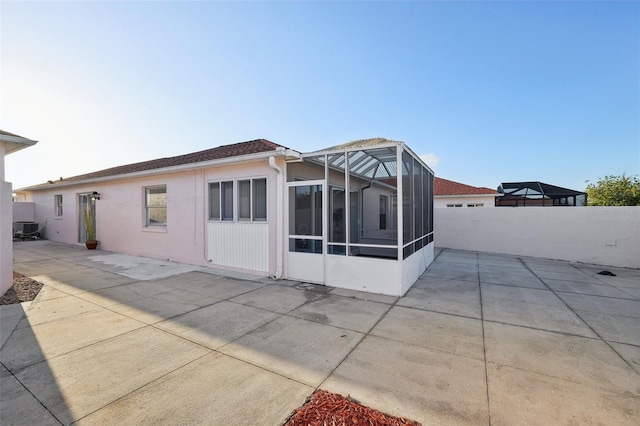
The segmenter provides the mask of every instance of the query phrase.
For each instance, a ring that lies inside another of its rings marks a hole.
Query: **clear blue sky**
[[[578,190],[608,174],[640,174],[640,2],[73,2],[1,2],[0,128],[39,141],[37,146],[6,157],[7,177],[16,188],[113,166],[185,153],[257,138],[266,138],[304,153],[356,139],[381,137],[405,141],[418,154],[426,156],[438,176],[478,186],[495,187],[503,181],[537,180]]]

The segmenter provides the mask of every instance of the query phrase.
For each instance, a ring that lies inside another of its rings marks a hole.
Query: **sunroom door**
[[[324,229],[323,200],[323,193],[324,181],[306,181],[302,182],[292,182],[288,184],[289,227],[287,273],[289,279],[324,284],[325,280],[324,255],[324,237],[326,233]]]

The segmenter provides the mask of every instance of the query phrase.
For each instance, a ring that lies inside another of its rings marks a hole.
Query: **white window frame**
[[[150,208],[165,208],[165,218],[168,212],[167,210],[168,198],[167,188],[166,184],[163,185],[155,185],[147,186],[143,188],[144,203],[144,223],[146,228],[167,228],[167,218],[164,223],[154,222],[150,222]],[[165,206],[148,205],[148,199],[149,191],[155,189],[164,189],[165,197]]]
[[[54,195],[54,213],[55,217],[62,217],[63,215],[63,195],[61,194],[58,194]]]
[[[208,210],[207,215],[209,221],[224,222],[252,222],[263,223],[267,222],[268,216],[268,177],[251,177],[253,178],[224,179],[208,181],[207,190],[208,202],[207,206]],[[256,217],[255,198],[255,181],[265,180],[265,210],[266,218]],[[240,182],[249,182],[249,216],[240,217],[241,211],[246,209],[246,204],[244,209],[240,206],[241,201],[239,192]],[[224,217],[223,213],[225,204],[224,194],[222,189],[224,184],[230,184],[232,189],[232,217]],[[212,215],[213,204],[211,198],[212,186],[218,185],[218,195],[219,199],[217,205],[218,210],[217,215]]]

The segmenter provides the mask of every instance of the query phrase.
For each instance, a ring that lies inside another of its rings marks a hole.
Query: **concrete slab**
[[[25,318],[19,323],[18,327],[28,327],[76,315],[101,309],[99,306],[85,300],[80,299],[70,295],[70,296],[57,298],[40,302],[33,302],[25,313]]]
[[[109,309],[125,316],[148,324],[152,324],[192,311],[201,307],[197,304],[183,301],[178,298],[167,298],[163,297],[166,293],[133,300],[109,306]]]
[[[547,285],[538,278],[531,274],[527,275],[522,274],[513,274],[506,271],[499,273],[490,273],[480,271],[480,282],[484,283],[506,285],[521,287],[547,289]]]
[[[588,311],[598,313],[604,313],[614,315],[619,315],[640,318],[640,301],[636,300],[629,300],[606,297],[593,296],[578,294],[562,293],[558,293],[559,297],[575,310]]]
[[[479,264],[479,271],[482,273],[494,274],[498,274],[507,273],[511,275],[519,275],[529,277],[534,277],[535,275],[521,263],[517,264],[513,264],[509,263],[507,267],[499,265],[493,264]]]
[[[0,364],[0,397],[0,424],[6,425],[25,426],[41,425],[45,426],[52,425],[59,426],[60,424],[54,416],[44,408],[36,398],[13,376]]]
[[[78,425],[170,424],[273,425],[280,425],[294,409],[303,404],[307,396],[313,392],[314,388],[299,383],[244,362],[219,354],[210,354],[183,367],[82,419]]]
[[[80,293],[75,296],[79,298],[103,307],[107,307],[119,304],[125,304],[134,300],[143,298],[156,296],[163,293],[167,293],[171,291],[170,289],[154,282],[144,281],[137,281],[132,283],[117,286],[95,291]]]
[[[433,269],[429,268],[423,275],[423,277],[432,277],[449,279],[456,280],[462,280],[476,282],[478,281],[478,271],[471,271],[457,270],[453,267],[450,268],[445,268]],[[447,265],[443,261],[442,265]],[[453,263],[449,263],[452,265],[457,265]]]
[[[600,296],[619,298],[634,299],[634,297],[616,288],[616,287],[604,284],[582,283],[570,281],[563,281],[547,279],[544,281],[549,287],[557,292],[573,293],[578,294]]]
[[[92,291],[134,282],[131,278],[82,266],[74,266],[68,270],[46,274],[31,277],[35,280],[69,294],[76,294],[88,291]]]
[[[29,277],[36,275],[44,275],[57,272],[62,272],[78,266],[72,262],[67,261],[63,259],[48,258],[48,260],[18,261],[14,262],[14,271]]]
[[[69,294],[55,288],[51,287],[47,285],[43,285],[40,291],[34,300],[34,302],[41,302],[58,298],[63,297],[69,296]]]
[[[177,272],[169,277],[138,280],[117,274],[118,266],[86,259],[115,254],[103,251],[90,252],[79,246],[40,241],[22,244],[15,260],[37,274],[47,275],[56,287],[46,286],[33,304],[41,307],[31,315],[35,326],[23,319],[0,353],[0,360],[8,359],[17,377],[2,371],[1,424],[15,423],[16,411],[6,411],[6,373],[20,386],[11,389],[29,408],[34,401],[65,424],[77,419],[88,424],[189,423],[250,424],[281,424],[316,386],[350,395],[373,408],[432,424],[488,424],[491,408],[491,424],[637,423],[640,337],[635,292],[640,291],[640,271],[615,268],[616,278],[597,275],[598,266],[524,258],[531,271],[515,256],[442,250],[433,265],[430,276],[425,274],[403,298],[393,298],[297,282],[272,280],[238,274],[235,280],[218,271],[202,269]],[[518,287],[532,275],[543,274],[555,290]],[[374,326],[369,335],[291,316],[292,309],[296,315],[318,319],[365,331]],[[32,412],[17,411],[30,424],[41,424],[37,407]],[[485,332],[482,340],[480,292],[481,287]],[[479,283],[478,272],[486,278],[501,284]],[[617,298],[589,295],[604,290]],[[371,306],[387,308],[383,313],[368,311]],[[465,280],[446,279],[460,273]],[[130,323],[142,328],[128,331]],[[155,324],[148,327],[134,318]]]
[[[417,284],[406,293],[403,297],[399,299],[395,305],[465,316],[480,319],[481,315],[479,284],[474,282],[451,280],[434,280],[430,277],[426,278],[424,277],[419,280]]]
[[[146,327],[116,337],[33,365],[17,373],[16,377],[64,424],[68,424],[89,414],[157,379],[211,352],[202,347],[155,329]]]
[[[507,366],[597,388],[619,393],[624,393],[640,397],[640,376],[608,345],[600,340],[567,335],[501,324],[485,323],[486,361],[502,366]],[[578,354],[588,354],[588,356],[575,356]]]
[[[266,284],[260,282],[256,282],[226,278],[213,275],[198,273],[189,273],[154,281],[154,282],[171,290],[181,289],[194,294],[213,298],[219,300],[223,300],[264,287]]]
[[[521,370],[516,368],[488,363],[487,368],[489,387],[489,397],[491,401],[491,424],[497,426],[520,424],[544,426],[549,425],[640,425],[640,407],[637,397],[599,389],[544,375]]]
[[[31,302],[25,302],[8,305],[0,305],[0,348],[2,348],[9,337],[20,321],[24,318],[25,312],[31,304]]]
[[[448,273],[453,271],[458,272],[465,272],[473,274],[473,273],[477,274],[479,268],[477,263],[461,262],[448,262],[442,261],[433,263],[429,266],[428,271],[433,273],[437,272],[441,272]],[[433,277],[438,275],[432,274]]]
[[[574,273],[576,270],[572,263],[564,261],[537,258],[523,257],[521,259],[526,266],[531,269],[535,272],[538,271],[548,271],[570,273]]]
[[[279,315],[268,311],[225,301],[207,306],[156,324],[155,327],[164,330],[188,340],[202,345],[212,349],[217,349],[277,318]]]
[[[597,279],[586,274],[579,270],[574,268],[575,269],[564,272],[560,272],[547,270],[535,270],[535,275],[541,279],[546,282],[547,279],[552,280],[568,281],[582,283],[600,284],[602,282]]]
[[[337,295],[341,296],[350,297],[362,300],[388,304],[392,304],[396,302],[399,298],[398,297],[385,295],[352,290],[338,288],[334,288],[331,292],[332,295]]]
[[[371,336],[367,336],[362,342],[321,386],[323,389],[351,396],[362,403],[393,415],[407,417],[425,424],[468,425],[489,424],[484,362],[478,360]]]
[[[248,334],[220,349],[219,351],[308,385],[316,387],[333,371],[362,338],[363,334],[292,317],[282,317]]]
[[[484,354],[482,324],[480,320],[402,307],[395,305],[371,331],[370,335],[376,336],[450,353],[469,357],[484,361]]]
[[[609,342],[609,343],[618,354],[628,363],[633,367],[636,372],[640,373],[640,346]]]
[[[588,311],[576,310],[576,313],[605,340],[613,342],[625,343],[640,346],[640,318],[592,312]]]
[[[522,326],[589,337],[597,337],[595,333],[573,312],[558,298],[551,291],[516,287],[501,286],[488,284],[482,284],[482,299],[484,320]]]
[[[190,265],[164,260],[154,259],[117,253],[112,254],[94,255],[87,257],[83,264],[106,270],[138,280],[149,280],[167,277],[178,274],[198,270],[199,266]]]
[[[325,298],[307,303],[289,313],[289,315],[308,320],[364,333],[368,332],[380,319],[389,309],[389,305],[380,303],[367,301],[340,296],[329,295]]]
[[[285,286],[274,285],[270,285],[265,287],[257,289],[229,299],[231,301],[245,305],[283,314],[287,313],[308,302],[318,300],[327,297],[326,293],[317,292],[308,290],[302,290]]]
[[[59,319],[28,327],[24,327],[16,329],[0,352],[0,358],[3,364],[13,371],[62,354],[99,342],[144,326],[141,322],[135,321],[113,312],[101,309]]]

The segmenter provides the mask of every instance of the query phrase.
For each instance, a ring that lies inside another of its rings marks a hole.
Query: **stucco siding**
[[[276,203],[276,173],[268,164],[267,159],[238,165],[227,165],[189,171],[71,186],[56,186],[55,182],[50,190],[27,193],[27,200],[36,203],[36,220],[41,224],[46,223],[43,236],[49,240],[78,245],[80,207],[78,199],[80,194],[96,192],[100,193],[100,200],[96,200],[96,234],[101,249],[123,253],[177,261],[192,264],[245,270],[266,275],[275,271],[276,233],[277,208]],[[227,257],[220,265],[210,261],[207,253],[211,247],[207,241],[231,238],[228,232],[218,235],[222,228],[210,229],[208,218],[208,183],[213,181],[246,179],[247,178],[267,178],[267,221],[251,228],[261,230],[253,234],[247,231],[247,223],[234,222],[230,225],[239,227],[237,237],[259,239],[259,252],[250,263],[231,262]],[[167,227],[147,227],[145,223],[145,187],[166,185],[167,201]],[[63,195],[63,216],[55,217],[54,198],[57,193]]]

